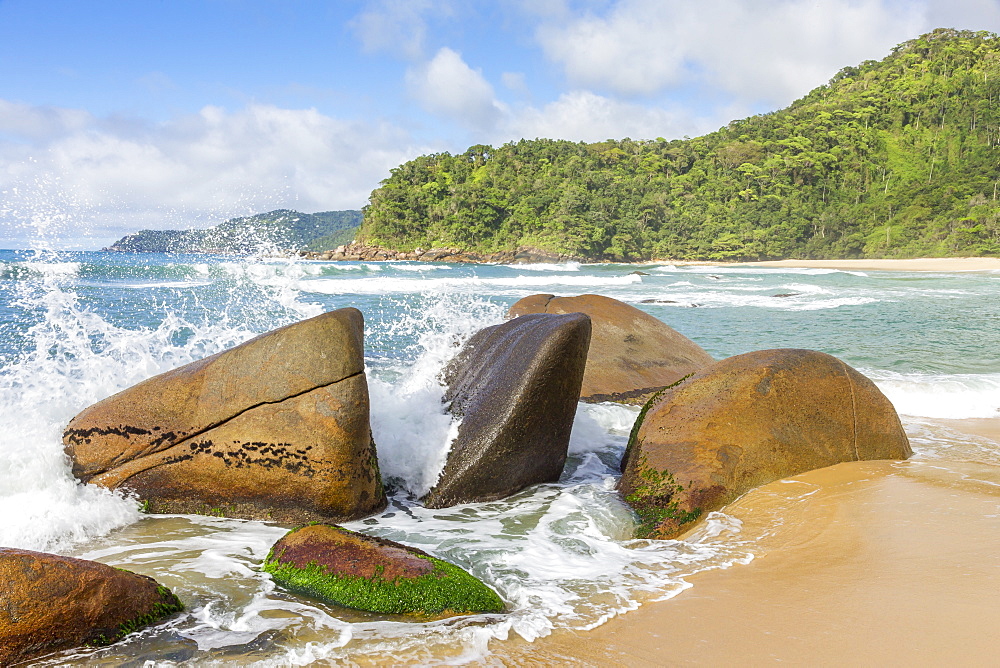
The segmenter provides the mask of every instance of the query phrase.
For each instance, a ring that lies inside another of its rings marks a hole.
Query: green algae
[[[377,574],[370,578],[355,576],[339,576],[328,572],[325,566],[311,562],[304,568],[281,562],[271,552],[265,561],[262,570],[271,574],[276,583],[291,591],[347,608],[386,614],[415,614],[432,615],[443,614],[498,613],[506,611],[502,600],[492,589],[458,566],[430,556],[414,555],[435,565],[432,571],[414,578],[398,578],[392,581],[384,580]]]
[[[635,531],[636,538],[661,538],[664,534],[673,535],[682,526],[698,519],[702,513],[702,508],[684,510],[680,508],[676,495],[684,491],[684,487],[677,483],[672,473],[667,470],[658,470],[648,465],[645,455],[642,455],[637,468],[639,482],[636,486],[634,492],[624,498],[640,518],[640,522]]]
[[[97,647],[113,644],[134,632],[151,625],[174,614],[184,610],[184,606],[175,594],[167,587],[158,584],[156,591],[160,598],[146,613],[120,623],[117,630],[109,636],[101,634],[87,643],[88,646]],[[125,569],[117,569],[126,572],[132,573]]]

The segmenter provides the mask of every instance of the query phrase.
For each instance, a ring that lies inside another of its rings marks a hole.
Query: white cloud
[[[60,135],[79,130],[94,121],[87,111],[46,107],[33,107],[29,105],[0,99],[0,136],[18,137],[23,140],[38,139]]]
[[[843,66],[886,55],[892,46],[936,26],[928,26],[925,2],[888,2],[881,0],[704,0],[695,4],[684,0],[618,0],[600,13],[585,11],[567,19],[539,24],[535,34],[547,57],[561,66],[572,85],[628,96],[649,96],[684,84],[707,83],[748,102],[761,101],[781,106],[824,82]],[[961,0],[981,8],[984,15],[988,14],[986,1]],[[946,7],[944,1],[933,6]]]
[[[415,145],[401,129],[388,123],[344,121],[310,110],[283,109],[268,105],[252,105],[233,113],[214,106],[161,124],[119,123],[72,110],[29,107],[0,101],[0,190],[4,191],[0,215],[0,238],[23,238],[52,217],[90,224],[95,235],[119,236],[143,226],[180,228],[212,224],[231,216],[288,207],[309,212],[359,208],[391,168],[432,148]],[[80,230],[63,230],[66,237]]]
[[[518,72],[504,72],[501,76],[501,80],[504,86],[509,90],[517,94],[526,96],[530,94],[530,90],[526,82],[525,74]]]
[[[412,59],[418,59],[423,53],[427,28],[423,15],[435,7],[427,0],[377,0],[369,3],[369,8],[357,16],[350,24],[360,40],[365,51],[370,53],[384,51]]]
[[[696,118],[686,110],[644,106],[603,96],[587,91],[578,90],[561,95],[558,99],[542,107],[527,107],[508,116],[494,144],[524,138],[549,138],[591,142],[628,137],[639,139],[649,139],[661,136],[671,138],[687,134],[693,135],[716,129],[733,117],[728,116],[716,118]],[[736,111],[727,108],[726,115]]]
[[[929,27],[937,27],[976,30],[1000,31],[1000,3],[995,0],[931,0],[927,3],[925,24]]]
[[[407,84],[412,94],[426,111],[457,121],[469,127],[483,129],[492,127],[502,115],[504,109],[496,100],[493,89],[479,70],[474,70],[465,63],[460,54],[451,49],[444,47],[428,62],[407,72]]]

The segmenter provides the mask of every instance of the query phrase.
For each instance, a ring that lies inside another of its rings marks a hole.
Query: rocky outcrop
[[[274,545],[262,569],[271,574],[276,583],[292,591],[345,607],[384,614],[412,614],[442,616],[505,611],[504,603],[492,589],[459,567],[414,548],[388,540],[357,533],[335,526],[317,524],[298,528],[288,533]]]
[[[452,413],[463,418],[437,484],[424,499],[425,505],[434,508],[503,498],[533,484],[557,481],[564,466],[584,369],[591,330],[590,319],[582,313],[562,315],[534,314],[478,331],[445,370],[444,376],[448,389],[445,397]]]
[[[299,254],[307,259],[329,261],[400,261],[405,260],[427,262],[517,264],[536,263],[555,263],[571,261],[583,261],[580,257],[556,253],[533,247],[522,246],[514,250],[480,253],[454,248],[415,249],[411,252],[399,251],[358,243],[339,246],[334,250],[317,252],[304,251]]]
[[[588,314],[593,324],[593,333],[581,393],[581,400],[589,402],[611,401],[641,404],[657,391],[714,362],[713,358],[697,344],[654,317],[632,306],[611,298],[597,295],[586,295],[571,297],[556,297],[546,293],[523,298],[510,308],[507,316],[516,317],[531,313],[561,314],[577,312]]]
[[[54,652],[84,645],[98,646],[113,643],[134,631],[143,628],[183,609],[182,603],[167,588],[160,586],[151,578],[90,561],[12,548],[0,548],[0,666],[29,660]]]
[[[203,513],[287,522],[342,521],[366,516],[386,506],[369,425],[369,399],[363,359],[363,319],[359,310],[346,307],[265,334],[226,351],[156,376],[87,408],[71,421],[64,434],[65,449],[73,461],[73,473],[85,482],[128,491],[147,501],[151,512]]]
[[[752,488],[792,475],[846,461],[878,459],[907,459],[912,453],[895,409],[872,381],[833,356],[809,350],[781,349],[747,353],[719,361],[651,400],[638,419],[623,462],[619,490],[644,521],[639,534],[657,538],[672,538],[699,516],[722,507]]]

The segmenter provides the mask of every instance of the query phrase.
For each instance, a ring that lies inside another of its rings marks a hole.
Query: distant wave
[[[641,277],[636,275],[613,277],[531,275],[527,276],[496,278],[467,277],[459,278],[430,278],[376,277],[361,279],[338,279],[330,278],[303,280],[299,284],[299,288],[304,291],[325,294],[384,294],[407,293],[456,292],[501,288],[522,288],[561,286],[584,286],[588,288],[603,286],[620,286],[641,283]]]

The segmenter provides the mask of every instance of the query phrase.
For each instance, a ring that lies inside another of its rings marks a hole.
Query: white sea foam
[[[378,277],[359,279],[340,279],[330,278],[303,280],[297,285],[304,291],[326,294],[416,294],[459,292],[474,294],[507,289],[525,290],[539,287],[560,286],[585,287],[589,289],[602,286],[623,286],[641,283],[641,277],[636,275],[612,277],[533,275],[529,276],[483,278],[479,277],[430,278]]]
[[[991,418],[1000,417],[1000,374],[952,374],[944,375],[913,373],[899,373],[881,370],[866,370],[865,374],[869,376],[889,399],[900,414],[933,418]]]
[[[116,287],[128,289],[184,289],[212,285],[212,281],[200,281],[194,280],[192,281],[166,281],[154,282],[132,283],[117,283]]]
[[[60,549],[131,522],[138,517],[135,502],[97,487],[81,485],[70,475],[61,443],[62,430],[74,415],[89,404],[151,376],[239,343],[255,334],[218,313],[198,324],[169,313],[157,327],[132,329],[115,326],[84,306],[67,282],[76,275],[57,263],[50,273],[41,262],[39,280],[19,283],[18,306],[42,316],[24,335],[29,347],[0,373],[0,419],[5,425],[0,441],[0,544],[31,549]]]
[[[681,268],[676,268],[657,267],[657,271],[680,271],[699,274],[795,274],[816,276],[834,274],[843,274],[864,277],[868,276],[867,272],[827,268],[762,267],[757,267],[737,265],[688,265]]]
[[[437,481],[459,426],[446,411],[443,403],[444,387],[439,375],[445,363],[453,357],[467,338],[483,327],[503,322],[503,309],[496,304],[469,297],[442,297],[422,305],[402,305],[398,317],[375,336],[397,339],[402,330],[415,337],[411,353],[413,361],[394,364],[381,370],[382,379],[377,372],[369,375],[372,408],[372,431],[378,448],[380,468],[386,480],[396,482],[416,498],[425,495]]]
[[[399,262],[391,265],[393,270],[403,271],[422,272],[444,270],[450,269],[452,265],[443,264],[417,263],[413,262]]]
[[[831,309],[875,303],[882,300],[874,296],[857,295],[853,296],[828,296],[828,292],[821,289],[814,290],[809,294],[801,294],[788,297],[777,297],[772,294],[756,294],[763,291],[759,288],[746,288],[737,290],[726,290],[710,289],[693,291],[687,290],[678,291],[668,290],[630,295],[626,301],[637,304],[649,299],[676,301],[678,306],[687,306],[694,305],[707,308],[752,307],[793,311],[805,311]],[[780,293],[780,289],[768,288],[767,292]]]
[[[570,441],[569,452],[575,454],[604,451],[617,447],[623,446],[638,414],[640,408],[607,402],[599,404],[580,403],[576,413]]]
[[[27,261],[20,264],[30,271],[47,276],[52,276],[69,277],[78,275],[81,265],[79,262],[37,261]]]
[[[578,262],[567,262],[565,263],[548,263],[520,264],[516,265],[518,270],[535,271],[580,271],[582,265]]]

